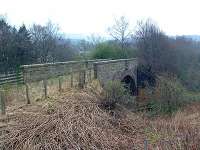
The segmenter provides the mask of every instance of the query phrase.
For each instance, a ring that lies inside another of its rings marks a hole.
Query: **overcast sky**
[[[143,19],[148,18],[152,18],[167,34],[172,35],[195,34],[200,34],[200,0],[0,0],[0,14],[6,14],[9,22],[10,23],[18,26],[24,23],[29,26],[33,23],[45,24],[48,20],[52,20],[52,22],[59,24],[62,31],[66,33],[85,34],[95,33],[103,35],[106,35],[106,28],[113,23],[113,18],[124,15],[126,16],[134,28],[137,21]]]

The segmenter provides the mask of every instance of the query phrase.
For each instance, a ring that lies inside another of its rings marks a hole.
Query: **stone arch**
[[[124,85],[126,89],[128,89],[129,90],[131,95],[136,95],[137,91],[136,93],[137,89],[136,91],[136,84],[134,80],[131,76],[128,75],[124,77],[121,81]]]
[[[116,73],[113,77],[113,80],[117,80],[125,84],[125,88],[129,88],[131,95],[137,95],[137,80],[136,75],[134,71],[135,70],[124,70],[126,71],[121,71]]]

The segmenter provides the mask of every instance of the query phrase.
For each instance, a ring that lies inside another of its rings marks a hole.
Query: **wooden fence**
[[[21,72],[13,72],[15,73],[5,74],[1,74],[0,76],[0,102],[1,114],[4,115],[5,115],[6,111],[4,110],[6,110],[5,101],[5,91],[2,89],[1,88],[3,86],[11,85],[15,85],[24,84],[23,73]]]
[[[0,86],[4,85],[13,84],[23,84],[24,83],[23,76],[22,72],[15,72],[17,73],[8,74],[0,75]]]
[[[79,88],[83,88],[85,84],[86,83],[91,81],[93,77],[93,63],[96,62],[105,60],[106,59],[102,59],[98,60],[78,61],[63,62],[40,64],[27,65],[21,66],[21,68],[19,72],[18,72],[7,74],[0,75],[0,105],[1,115],[5,115],[6,111],[6,107],[5,103],[6,99],[5,95],[5,91],[3,87],[9,85],[24,85],[25,89],[27,104],[31,104],[30,93],[30,83],[43,81],[43,87],[44,97],[47,98],[48,96],[48,80],[52,78],[58,79],[58,85],[59,91],[62,91],[62,77],[67,76],[71,77],[70,78],[70,86],[74,88],[75,75],[78,75],[78,80],[77,80]]]

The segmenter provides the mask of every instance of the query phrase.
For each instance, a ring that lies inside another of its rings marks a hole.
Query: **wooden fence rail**
[[[101,60],[95,60],[81,61],[59,62],[55,63],[39,64],[27,65],[21,66],[21,67],[20,71],[7,74],[0,74],[0,114],[5,115],[6,113],[6,99],[4,86],[11,85],[24,85],[25,89],[27,104],[31,104],[30,93],[31,89],[30,88],[30,83],[36,82],[43,81],[43,82],[44,95],[46,99],[48,96],[48,80],[52,78],[57,78],[58,80],[58,88],[61,93],[62,89],[62,77],[67,76],[71,77],[70,78],[70,83],[71,87],[75,87],[74,81],[78,80],[77,81],[78,83],[79,88],[83,88],[86,82],[88,82],[92,80],[92,77],[93,63],[99,61],[103,61],[105,59]],[[76,78],[75,75],[78,75],[77,80]],[[86,80],[87,77],[87,81]]]
[[[7,75],[0,75],[0,87],[1,85],[12,84],[23,84],[24,83],[23,76],[22,72],[18,72],[20,73],[5,74]]]

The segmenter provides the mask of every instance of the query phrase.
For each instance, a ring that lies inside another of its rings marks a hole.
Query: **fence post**
[[[91,75],[92,77],[92,71],[93,70],[89,69],[89,81],[90,83],[92,79]]]
[[[128,70],[128,60],[126,58],[125,63],[125,70]]]
[[[97,79],[98,74],[97,73],[97,65],[98,64],[94,63],[94,79]]]
[[[82,71],[79,71],[79,75],[78,78],[79,76],[78,81],[78,86],[79,88],[83,88],[82,79]]]
[[[85,85],[88,81],[89,80],[87,72],[89,69],[89,61],[87,60],[85,61],[85,65],[84,78],[84,83]]]
[[[1,109],[1,114],[4,115],[6,114],[6,110],[5,101],[4,91],[2,90],[0,91],[0,95]]]
[[[47,98],[47,79],[45,79],[43,80],[44,92],[45,98]]]
[[[148,150],[148,142],[145,138],[144,143],[144,150]]]
[[[70,69],[71,75],[71,87],[73,87],[73,72],[72,68]]]
[[[30,102],[29,91],[29,87],[27,83],[25,83],[26,93],[27,104],[28,104],[32,103]]]
[[[86,69],[84,69],[83,74],[83,87],[86,83]]]
[[[84,88],[85,82],[86,70],[84,69],[85,70],[81,70],[79,73],[79,82],[78,85],[79,83],[79,88]]]
[[[62,90],[62,81],[60,76],[59,78],[59,92],[63,91]]]

